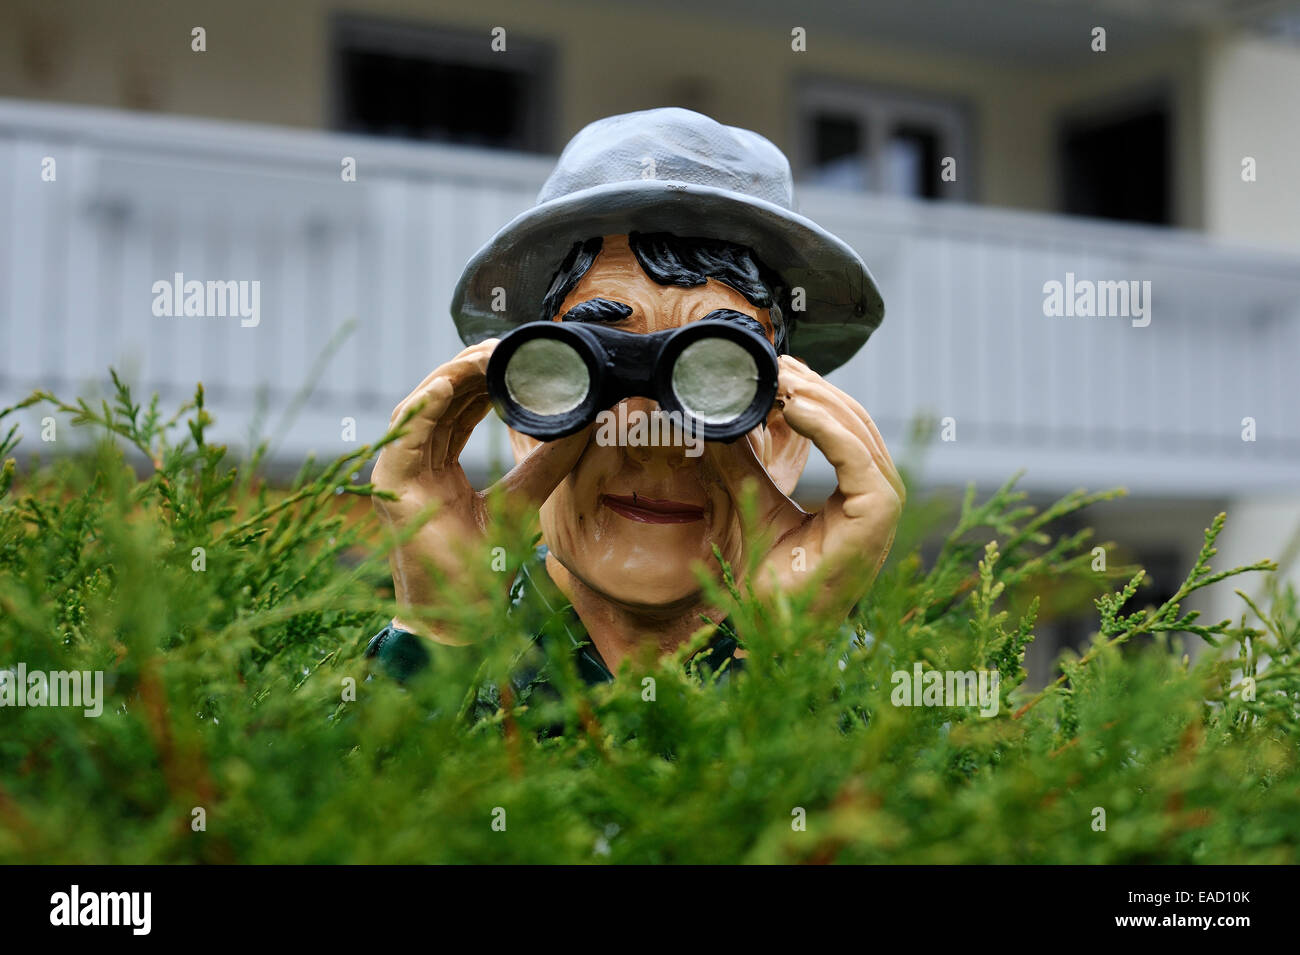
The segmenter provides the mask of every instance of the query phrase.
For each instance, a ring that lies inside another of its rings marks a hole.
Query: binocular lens
[[[758,368],[751,354],[735,341],[723,338],[702,338],[684,348],[673,365],[671,383],[676,398],[686,412],[703,424],[728,424],[740,417],[754,402],[758,389]]]
[[[505,385],[511,400],[524,409],[538,416],[560,415],[572,411],[583,403],[590,391],[590,375],[582,356],[569,343],[551,338],[534,338],[521,345],[510,357],[504,373]]]

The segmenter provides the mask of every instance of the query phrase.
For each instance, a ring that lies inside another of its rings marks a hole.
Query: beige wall
[[[1207,227],[1215,233],[1257,244],[1272,244],[1300,248],[1300,46],[1253,38],[1221,37],[1210,44],[1206,82],[1207,94],[1206,176],[1205,181]],[[1242,159],[1249,156],[1256,160],[1256,182],[1242,181]]]
[[[1164,85],[1173,95],[1175,110],[1177,224],[1250,237],[1257,232],[1284,239],[1289,229],[1277,209],[1294,209],[1290,222],[1300,221],[1300,192],[1280,180],[1287,156],[1300,156],[1300,122],[1279,123],[1273,105],[1255,100],[1262,83],[1291,91],[1275,95],[1296,114],[1300,69],[1294,49],[1280,55],[1257,44],[1186,41],[1131,57],[1097,53],[1077,69],[1028,69],[934,53],[921,53],[851,40],[813,30],[805,53],[791,52],[788,26],[779,23],[747,24],[696,14],[688,28],[677,14],[658,12],[653,4],[606,6],[592,0],[477,0],[468,10],[462,0],[222,0],[197,16],[166,0],[121,0],[99,3],[70,0],[8,0],[0,9],[0,95],[77,102],[309,127],[328,125],[329,16],[339,10],[484,31],[503,25],[509,36],[547,40],[556,47],[559,143],[595,117],[667,103],[700,109],[725,122],[757,129],[791,152],[793,88],[801,75],[828,76],[940,94],[965,102],[972,122],[977,201],[1000,206],[1051,211],[1057,200],[1055,134],[1062,110],[1123,99],[1129,92]],[[1260,154],[1262,184],[1245,195],[1233,179],[1246,141]],[[207,29],[208,52],[191,53],[188,33],[197,24]]]
[[[319,7],[298,3],[261,3],[239,0],[211,5],[199,24],[177,4],[145,0],[88,3],[75,0],[10,0],[0,7],[0,91],[3,95],[295,125],[318,124],[325,29]],[[190,28],[198,24],[208,29],[208,52],[200,55],[190,52]]]

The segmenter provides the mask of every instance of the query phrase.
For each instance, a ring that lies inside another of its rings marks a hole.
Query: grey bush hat
[[[613,116],[586,125],[566,146],[533,207],[508,223],[471,258],[455,289],[450,309],[463,342],[473,344],[539,318],[540,305],[563,259],[575,243],[594,237],[636,231],[725,240],[748,247],[790,286],[804,289],[806,309],[795,313],[790,351],[822,375],[849,360],[883,319],[884,303],[865,262],[846,243],[792,210],[792,176],[787,158],[772,142],[749,130],[725,126],[702,114],[680,108],[661,108]],[[505,289],[505,310],[492,309],[495,288]]]

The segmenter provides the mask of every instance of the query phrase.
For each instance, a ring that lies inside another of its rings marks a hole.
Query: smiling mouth
[[[688,523],[704,519],[704,509],[698,506],[675,501],[649,498],[638,495],[631,496],[604,494],[601,498],[602,503],[611,510],[625,518],[637,522],[659,524]]]

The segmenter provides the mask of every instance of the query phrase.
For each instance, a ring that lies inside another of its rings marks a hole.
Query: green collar
[[[551,688],[551,654],[566,648],[572,654],[578,675],[588,685],[614,681],[614,676],[594,645],[576,612],[546,571],[547,548],[539,545],[520,569],[510,589],[510,616],[521,619],[522,626],[533,635],[533,643],[515,664],[509,679],[520,699],[542,687]],[[438,650],[421,638],[390,625],[370,640],[365,656],[375,658],[394,679],[403,682],[431,665]],[[707,649],[691,663],[705,672],[716,672],[727,666],[729,671],[740,668],[744,661],[734,655],[739,645],[730,621],[721,623]]]
[[[521,567],[510,592],[511,614],[525,613],[528,627],[536,636],[536,640],[548,653],[560,646],[571,647],[579,674],[588,685],[614,680],[613,674],[590,639],[586,629],[571,604],[550,577],[546,569],[547,548],[541,544]],[[730,622],[726,619],[719,627],[707,649],[698,662],[710,671],[716,671],[729,661],[732,669],[740,668],[743,661],[734,655],[739,645]]]

